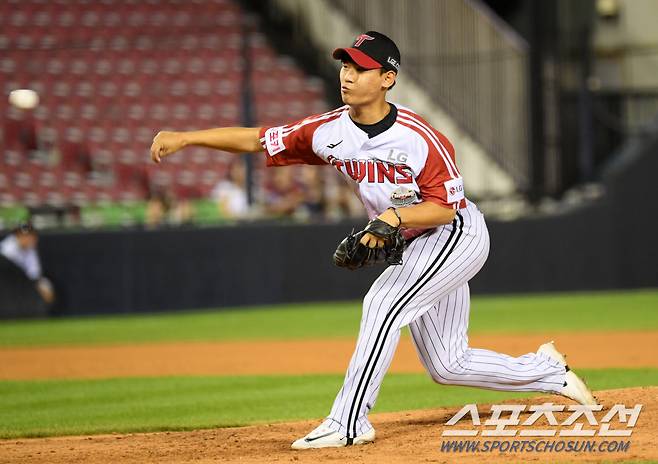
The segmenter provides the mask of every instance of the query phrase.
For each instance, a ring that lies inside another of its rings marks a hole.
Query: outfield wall
[[[331,255],[337,243],[356,223],[323,226],[279,225],[248,225],[222,228],[42,234],[40,246],[44,268],[53,281],[60,297],[54,312],[63,314],[127,312],[361,298],[383,267],[352,271],[336,268],[331,261]],[[635,211],[629,206],[615,210],[600,204],[586,209],[554,217],[506,222],[489,221],[492,243],[490,256],[484,268],[472,283],[473,293],[495,293],[624,288],[658,286],[658,276],[654,261],[658,251],[653,235],[658,228],[658,215]]]
[[[64,314],[126,312],[361,298],[382,268],[352,271],[336,268],[331,261],[331,254],[337,242],[352,228],[352,224],[321,226],[248,226],[194,230],[102,232],[79,234],[50,234],[42,237],[42,256],[44,264],[56,286],[60,299],[55,311]],[[597,207],[552,218],[489,224],[492,243],[490,258],[471,286],[474,293],[498,293],[623,288],[658,286],[655,264],[647,255],[658,256],[658,248],[653,240],[647,241],[614,225],[607,208]],[[624,225],[639,232],[658,229],[657,216],[631,216],[623,218]]]
[[[33,282],[26,275],[23,270],[2,255],[0,255],[0,317],[14,318],[15,317],[42,317],[48,314],[48,310],[47,306],[38,293]]]

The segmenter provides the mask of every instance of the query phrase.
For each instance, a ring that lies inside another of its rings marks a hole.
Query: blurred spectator
[[[246,174],[245,165],[243,160],[238,160],[233,162],[229,168],[227,177],[219,182],[213,189],[210,195],[212,199],[216,201],[218,206],[219,212],[222,217],[239,219],[249,216],[249,206],[246,189]]]
[[[93,169],[91,156],[89,148],[84,138],[84,134],[82,130],[76,127],[69,127],[66,132],[61,148],[61,161],[62,167],[66,170],[78,172],[86,176],[91,173]]]
[[[21,110],[9,105],[4,124],[4,139],[7,148],[16,150],[26,157],[31,157],[38,149],[38,142],[36,122],[32,111],[28,110]]]
[[[296,215],[299,218],[309,220],[318,220],[324,217],[325,210],[324,187],[324,178],[323,174],[326,174],[326,168],[316,166],[306,165],[301,167],[301,179],[303,194],[303,198],[298,208]]]
[[[325,214],[328,219],[335,220],[339,220],[350,217],[365,217],[365,211],[361,203],[357,192],[340,176],[337,173],[329,171],[331,175],[326,176],[326,197]]]
[[[264,210],[267,215],[277,217],[289,217],[294,216],[298,209],[302,204],[304,200],[304,193],[300,184],[296,181],[296,177],[299,171],[293,168],[283,169],[275,168],[269,178],[271,183],[266,193],[266,199],[264,203]]]
[[[34,282],[37,290],[45,302],[49,304],[53,302],[55,298],[54,291],[51,282],[42,275],[42,270],[40,261],[37,250],[38,238],[37,232],[34,228],[31,223],[24,223],[13,230],[12,233],[0,242],[0,253],[24,271],[28,278]]]
[[[115,184],[116,188],[125,193],[130,192],[134,192],[142,198],[148,198],[149,193],[157,192],[160,189],[170,189],[170,184],[154,184],[153,180],[149,177],[149,173],[146,164],[134,164],[116,163],[118,164],[107,166],[114,171],[109,174],[114,176]]]
[[[55,166],[59,164],[61,159],[61,153],[58,146],[58,138],[56,129],[49,127],[42,127],[38,132],[38,142],[41,159],[45,165],[51,166]]]
[[[178,201],[170,188],[166,188],[162,187],[154,190],[150,196],[147,204],[146,213],[146,226],[152,228],[164,225],[177,225],[191,222],[193,214],[192,209],[188,201]]]

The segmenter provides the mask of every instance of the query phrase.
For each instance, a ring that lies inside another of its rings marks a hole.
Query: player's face
[[[382,97],[384,93],[382,89],[386,77],[386,73],[382,74],[379,69],[367,70],[350,61],[343,61],[340,73],[341,91],[341,96],[344,103],[348,105],[361,105],[371,103]]]
[[[35,248],[38,242],[38,238],[36,234],[28,233],[22,233],[17,235],[17,239],[18,243],[21,248],[26,250],[28,249]]]

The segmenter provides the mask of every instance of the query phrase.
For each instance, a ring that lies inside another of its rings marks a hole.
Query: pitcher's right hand
[[[165,131],[161,131],[154,137],[151,149],[151,158],[156,163],[160,163],[163,158],[172,154],[178,151],[184,147],[184,141],[181,132]]]

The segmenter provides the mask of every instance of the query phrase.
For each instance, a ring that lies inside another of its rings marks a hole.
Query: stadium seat
[[[0,172],[0,191],[2,191],[6,192],[10,190],[11,186],[10,180],[6,173],[2,172]]]

